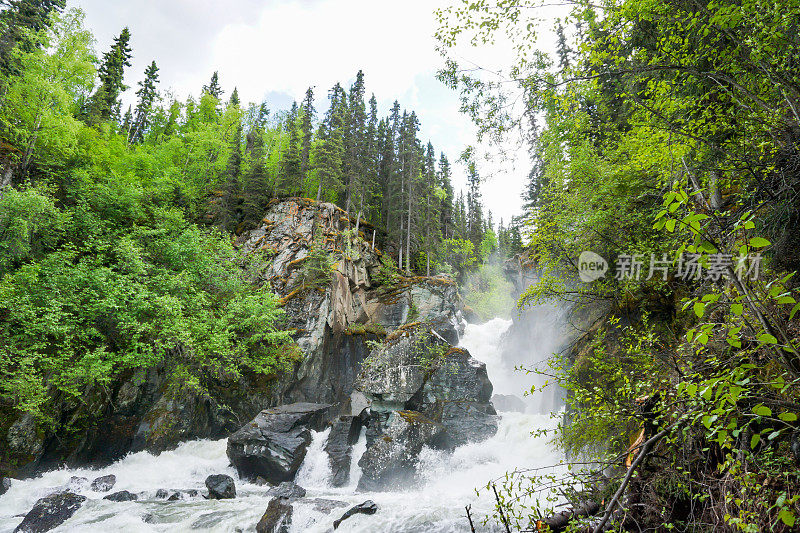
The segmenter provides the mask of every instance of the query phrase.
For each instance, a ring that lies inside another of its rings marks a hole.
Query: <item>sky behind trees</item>
[[[86,12],[86,26],[97,36],[96,50],[104,50],[125,24],[131,28],[132,66],[127,71],[126,84],[135,88],[149,62],[156,60],[160,68],[160,90],[171,89],[178,98],[198,94],[213,72],[218,69],[221,83],[228,96],[236,85],[243,102],[266,100],[272,110],[287,110],[295,99],[300,102],[308,85],[316,86],[317,110],[327,108],[327,89],[340,80],[349,86],[359,68],[365,70],[367,94],[376,93],[381,113],[386,114],[395,98],[402,106],[415,109],[421,118],[420,140],[430,140],[454,162],[465,146],[474,142],[474,128],[468,118],[460,114],[457,94],[446,88],[434,77],[442,62],[432,37],[437,25],[432,11],[444,1],[412,0],[396,3],[361,0],[305,0],[283,1],[247,0],[172,0],[166,3],[154,0],[70,0],[67,7],[79,7]],[[514,164],[481,163],[482,175],[486,176],[482,195],[486,208],[494,213],[495,222],[519,214],[522,203],[519,192],[530,168],[525,148],[511,147],[519,156]],[[454,188],[466,188],[467,170],[463,165],[454,165]],[[475,62],[498,61],[485,52],[471,57]],[[136,99],[131,88],[123,98],[129,104]]]

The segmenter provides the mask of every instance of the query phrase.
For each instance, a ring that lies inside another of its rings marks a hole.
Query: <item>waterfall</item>
[[[524,413],[502,413],[497,434],[488,440],[459,447],[452,452],[424,448],[419,458],[420,481],[415,489],[402,492],[360,493],[355,490],[360,474],[358,460],[367,448],[363,431],[352,451],[350,483],[345,488],[330,487],[330,468],[324,445],[330,430],[315,433],[295,482],[307,489],[307,497],[294,503],[292,532],[328,532],[334,519],[338,518],[348,507],[370,499],[378,503],[379,511],[374,516],[355,515],[343,523],[336,532],[368,532],[441,533],[469,531],[463,506],[472,505],[473,518],[479,519],[492,511],[495,498],[484,490],[478,498],[474,490],[518,468],[539,468],[559,464],[560,457],[543,437],[532,437],[530,431],[555,426],[556,420],[534,408]],[[90,479],[109,473],[115,474],[118,481],[113,490],[126,490],[144,494],[139,501],[118,503],[102,500],[105,494],[93,493],[86,484],[75,489],[89,499],[73,517],[56,530],[105,533],[114,530],[129,532],[211,531],[216,532],[252,531],[271,499],[267,488],[242,481],[228,464],[225,439],[216,441],[197,441],[184,443],[175,450],[155,456],[145,452],[131,454],[119,462],[100,470],[66,469],[49,472],[37,478],[14,482],[8,492],[0,498],[0,533],[11,532],[37,499],[65,486],[73,475]],[[477,359],[486,362],[489,377],[497,393],[521,395],[522,380],[502,354],[503,335],[512,323],[507,320],[495,319],[480,325],[467,325],[461,344]],[[238,498],[231,500],[207,500],[197,497],[171,502],[154,499],[157,489],[205,492],[204,481],[208,474],[225,473],[235,478]],[[538,345],[531,344],[532,357],[546,357]],[[326,501],[334,509],[326,513],[319,501]],[[527,402],[540,401],[534,395]]]

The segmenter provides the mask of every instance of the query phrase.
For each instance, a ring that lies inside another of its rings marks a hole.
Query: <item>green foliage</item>
[[[48,418],[47,404],[54,390],[78,398],[87,385],[107,384],[125,370],[165,363],[184,367],[201,385],[207,378],[234,377],[243,370],[273,374],[286,368],[287,361],[279,359],[278,345],[289,341],[288,333],[279,329],[281,312],[272,293],[250,286],[229,243],[186,223],[178,211],[153,208],[132,227],[119,226],[125,220],[104,218],[102,213],[81,207],[64,214],[35,191],[11,192],[0,201],[0,213],[9,213],[24,200],[48,214],[50,226],[36,227],[30,217],[25,223],[40,235],[37,242],[51,246],[49,253],[23,248],[15,260],[28,259],[18,268],[7,273],[0,282],[0,371],[3,377],[0,398],[21,410]],[[54,231],[53,221],[61,221],[60,231]],[[104,226],[117,229],[103,231]]]
[[[461,2],[440,11],[439,40],[446,50],[464,40],[486,45],[499,37],[509,40],[517,58],[506,80],[464,70],[453,54],[440,77],[461,92],[463,106],[484,134],[500,139],[514,125],[528,129],[535,163],[526,191],[531,258],[543,275],[521,298],[522,306],[553,298],[578,304],[578,313],[604,313],[565,359],[556,361],[550,375],[570,391],[569,422],[556,433],[560,443],[573,453],[582,453],[597,461],[560,481],[535,475],[509,476],[499,506],[523,528],[535,528],[536,515],[516,499],[538,484],[556,484],[579,499],[593,492],[594,478],[608,463],[621,464],[635,435],[654,439],[628,489],[637,505],[624,508],[625,528],[740,531],[791,531],[800,512],[797,464],[790,451],[796,444],[800,373],[797,290],[800,243],[791,229],[800,218],[795,198],[800,177],[793,163],[800,155],[795,133],[800,126],[797,64],[799,5],[795,2],[649,2],[617,0],[599,5],[587,1],[573,2],[567,21],[574,31],[558,30],[558,63],[536,48],[538,1]],[[639,254],[644,268],[641,276],[608,276],[587,284],[577,279],[577,258],[584,250],[599,253],[614,267],[619,256]],[[650,260],[666,261],[672,274],[648,276]],[[702,270],[699,276],[678,275],[690,254]],[[759,276],[746,274],[753,254],[761,254]]]

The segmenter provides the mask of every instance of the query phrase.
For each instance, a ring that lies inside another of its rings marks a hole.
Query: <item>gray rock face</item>
[[[424,413],[429,417],[443,424],[446,430],[441,441],[435,444],[441,447],[452,448],[471,442],[482,441],[496,434],[498,422],[495,409],[490,402],[492,391],[492,385],[488,378],[485,364],[471,357],[468,351],[453,347],[444,356],[430,375],[422,388],[410,403],[410,406]]]
[[[39,499],[34,506],[26,515],[23,520],[14,531],[22,533],[39,533],[48,531],[60,525],[74,515],[87,499],[83,496],[68,492],[59,492]]]
[[[91,485],[91,489],[96,492],[107,492],[111,490],[114,486],[116,482],[116,477],[113,473],[109,475],[103,476],[97,478],[92,481]]]
[[[488,378],[485,365],[471,357],[468,351],[458,348],[454,348],[422,329],[413,332],[390,345],[374,352],[370,356],[369,365],[362,373],[355,386],[371,401],[370,433],[373,437],[382,431],[382,413],[406,409],[420,412],[432,420],[444,425],[446,432],[433,445],[450,448],[472,441],[483,440],[495,434],[497,427],[496,413],[490,402],[492,386]]]
[[[358,439],[363,423],[361,417],[349,416],[340,416],[334,421],[324,448],[328,455],[332,473],[331,484],[335,487],[346,486],[349,480],[352,447]]]
[[[291,482],[284,482],[267,492],[272,496],[278,498],[284,498],[288,500],[296,499],[305,497],[306,491],[303,487]]]
[[[374,515],[378,510],[378,506],[372,500],[368,500],[351,508],[342,515],[342,517],[335,521],[333,525],[334,529],[337,529],[342,522],[347,519],[356,514]]]
[[[138,499],[138,495],[125,490],[122,491],[118,491],[104,497],[103,499],[118,502],[130,501],[134,501]]]
[[[526,410],[526,405],[522,399],[514,395],[494,394],[491,401],[493,405],[498,412],[515,412],[524,413]]]
[[[256,529],[256,533],[289,533],[291,525],[293,509],[288,500],[284,498],[275,498],[270,501],[264,514],[257,524]]]
[[[377,491],[403,487],[415,479],[417,458],[424,445],[437,439],[445,430],[443,425],[429,419],[420,413],[409,411],[398,411],[390,414],[387,420],[387,425],[381,436],[375,439],[358,462],[363,471],[358,486],[359,490],[370,490]]]
[[[209,491],[208,498],[211,499],[231,499],[236,497],[236,490],[234,481],[230,476],[223,474],[209,475],[204,482]]]
[[[328,404],[296,403],[265,410],[258,414],[256,418],[228,438],[227,455],[241,477],[254,480],[260,476],[272,484],[293,480],[296,473],[305,457],[307,447],[311,440],[310,430],[321,431],[331,416],[332,406]]]
[[[492,386],[488,378],[485,365],[471,357],[466,350],[455,348],[422,325],[372,353],[356,384],[357,390],[366,397],[370,406],[370,415],[367,436],[368,447],[359,464],[364,471],[358,487],[369,490],[379,490],[403,484],[413,477],[417,455],[424,445],[448,449],[475,441],[484,440],[496,434],[498,417],[490,401]]]

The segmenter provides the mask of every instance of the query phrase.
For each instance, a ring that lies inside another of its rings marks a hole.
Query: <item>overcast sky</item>
[[[475,143],[474,128],[468,118],[460,114],[458,96],[436,80],[435,74],[443,61],[435,49],[433,11],[440,0],[404,0],[398,3],[379,0],[70,0],[69,5],[84,10],[87,27],[95,34],[97,52],[101,55],[124,26],[131,28],[133,57],[125,82],[133,88],[152,59],[159,65],[161,89],[170,88],[178,98],[197,94],[215,70],[219,71],[221,84],[228,96],[236,85],[244,102],[268,102],[272,111],[288,108],[293,100],[301,100],[307,86],[315,86],[318,111],[327,108],[327,90],[338,81],[348,88],[359,69],[364,70],[368,96],[374,91],[383,116],[396,98],[404,108],[416,111],[421,121],[420,139],[432,142],[437,151],[444,151],[454,162],[466,145]],[[484,169],[484,174],[495,174],[483,184],[484,205],[493,212],[495,221],[520,213],[522,188],[530,167],[526,152],[520,149],[516,164]],[[454,186],[458,190],[465,185],[465,171],[460,165],[455,169]],[[492,61],[483,52],[475,51],[475,58]]]

